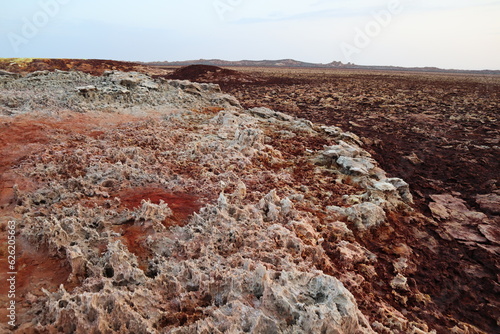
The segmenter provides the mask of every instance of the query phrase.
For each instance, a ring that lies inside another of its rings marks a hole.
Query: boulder
[[[490,193],[492,194],[477,195],[476,197],[476,201],[479,205],[481,209],[487,212],[489,212],[493,214],[500,214],[500,195],[495,193]]]
[[[327,211],[333,212],[346,217],[350,222],[354,223],[356,228],[360,230],[367,230],[371,228],[376,227],[380,225],[384,222],[386,218],[386,214],[384,210],[379,206],[371,202],[364,202],[359,204],[353,205],[349,207],[343,208],[345,207],[331,206],[327,207]]]
[[[0,70],[0,77],[16,78],[20,78],[21,76],[21,75],[17,73],[7,72],[9,71]]]
[[[356,158],[341,156],[336,161],[338,165],[342,167],[344,173],[348,175],[366,176],[370,176],[370,171],[375,168],[374,161],[369,158]]]

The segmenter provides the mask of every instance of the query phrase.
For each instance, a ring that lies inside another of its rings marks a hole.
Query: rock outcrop
[[[48,71],[37,71],[17,79],[13,76],[0,76],[0,113],[8,115],[44,110],[51,113],[55,113],[69,110],[81,112],[92,111],[127,111],[136,113],[168,108],[174,109],[201,110],[205,108],[221,108],[240,107],[238,101],[233,97],[222,93],[218,85],[205,83],[192,83],[187,81],[177,80],[154,79],[142,73],[132,72],[106,71],[103,75],[98,77],[80,72]]]

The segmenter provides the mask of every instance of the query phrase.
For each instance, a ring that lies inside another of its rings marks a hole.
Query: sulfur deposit
[[[18,286],[18,326],[12,329],[2,322],[2,330],[17,333],[398,333],[434,333],[449,330],[453,333],[484,333],[473,325],[442,313],[429,293],[417,281],[425,254],[440,252],[437,236],[428,234],[423,226],[437,223],[415,211],[408,182],[389,176],[377,164],[356,135],[336,127],[327,127],[265,108],[243,109],[235,98],[221,92],[218,85],[176,80],[155,80],[145,74],[110,71],[97,78],[84,73],[59,71],[0,77],[0,108],[5,136],[1,149],[7,158],[1,167],[3,188],[12,188],[2,196],[1,216],[18,221],[20,272],[30,276]],[[498,253],[498,240],[485,217],[453,210],[447,198],[436,197],[436,219],[445,221],[442,233],[446,238],[484,245],[481,255]],[[468,218],[473,234],[456,236],[451,220],[454,216]],[[495,314],[499,307],[493,299],[484,301],[486,313]],[[469,272],[480,271],[484,280],[490,279],[491,272],[471,266]],[[8,154],[9,149],[23,145],[23,155]]]

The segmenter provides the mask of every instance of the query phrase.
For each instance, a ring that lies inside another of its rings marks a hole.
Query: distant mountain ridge
[[[491,74],[500,75],[500,70],[466,70],[444,69],[433,67],[410,67],[388,66],[375,66],[358,65],[350,63],[345,64],[339,61],[334,61],[325,64],[319,63],[312,63],[299,61],[292,59],[266,60],[250,60],[230,61],[218,59],[198,59],[200,60],[171,61],[144,62],[141,64],[152,66],[178,66],[201,65],[223,66],[236,67],[258,67],[299,68],[327,68],[350,69],[380,70],[399,71],[428,72],[468,73],[469,74]]]
[[[304,62],[291,59],[269,60],[251,60],[229,61],[217,59],[201,59],[197,60],[178,61],[170,62],[166,61],[162,62],[150,62],[145,64],[156,66],[176,66],[199,65],[227,66],[272,67],[336,67],[351,66],[349,65],[345,65],[340,62],[334,62],[327,64],[320,64]]]

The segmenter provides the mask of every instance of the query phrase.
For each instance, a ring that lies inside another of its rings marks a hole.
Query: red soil
[[[121,200],[122,205],[131,210],[135,209],[141,206],[141,200],[149,200],[153,203],[158,205],[161,199],[166,203],[173,212],[173,217],[164,223],[171,225],[184,225],[190,215],[199,210],[202,206],[197,197],[187,194],[174,194],[167,192],[164,189],[151,187],[149,188],[124,189],[117,195]]]
[[[34,123],[25,119],[20,118],[18,123],[12,120],[0,123],[0,156],[2,157],[0,160],[0,211],[11,204],[14,198],[14,193],[13,186],[16,184],[21,187],[29,182],[10,172],[11,167],[36,150],[42,148],[44,144],[48,142],[48,131],[44,123]]]
[[[16,183],[20,190],[26,191],[30,189],[34,189],[35,185],[32,180],[28,180],[11,172],[12,167],[21,162],[28,156],[42,150],[50,143],[57,142],[60,137],[70,136],[76,134],[85,134],[94,137],[98,136],[103,133],[101,128],[117,125],[131,121],[138,118],[130,115],[102,115],[98,116],[69,113],[58,118],[51,118],[28,115],[11,118],[0,118],[0,214],[7,214],[7,207],[12,204],[14,194],[13,187]]]
[[[163,223],[166,227],[173,226],[184,226],[187,222],[189,217],[200,209],[202,205],[197,197],[186,194],[175,194],[167,192],[163,189],[156,187],[149,187],[147,188],[137,188],[125,189],[119,192],[115,197],[119,197],[123,206],[131,210],[134,210],[140,207],[142,200],[149,200],[155,204],[159,204],[162,199],[167,204],[173,213],[172,217],[167,218]],[[139,266],[142,270],[147,271],[149,261],[153,256],[150,247],[147,247],[145,243],[148,236],[154,235],[154,228],[150,222],[132,222],[127,224],[117,226],[113,229],[122,235],[121,240],[127,247],[129,251],[137,256],[139,262]]]
[[[14,184],[20,191],[27,192],[36,189],[38,185],[35,180],[28,179],[13,172],[12,169],[30,155],[40,152],[48,145],[57,141],[62,136],[68,136],[80,133],[91,135],[99,134],[93,130],[104,125],[108,127],[129,121],[134,118],[130,116],[120,116],[114,115],[107,117],[102,115],[97,118],[90,115],[74,114],[68,114],[60,119],[47,117],[41,118],[31,115],[0,119],[0,216],[2,225],[9,220],[21,221],[20,215],[14,212],[15,200]],[[30,321],[27,314],[30,308],[30,295],[39,296],[43,295],[42,288],[51,291],[56,291],[62,283],[68,291],[76,286],[77,281],[67,282],[69,276],[71,272],[71,267],[67,260],[51,255],[45,245],[35,245],[18,234],[16,245],[16,262],[17,278],[16,282],[17,318],[17,323],[24,323]],[[8,277],[7,258],[7,234],[3,230],[0,234],[0,253],[1,257],[0,268],[0,304],[5,306],[8,301],[8,285],[4,283]],[[7,311],[5,307],[0,307],[0,317],[5,318]]]
[[[16,242],[16,271],[15,292],[17,323],[22,323],[29,322],[30,318],[27,312],[31,309],[31,304],[30,300],[34,300],[33,296],[39,297],[44,295],[42,288],[52,292],[56,292],[62,283],[69,292],[76,286],[76,282],[68,282],[68,278],[72,271],[70,265],[67,260],[56,257],[50,254],[45,246],[37,247],[33,245],[24,238],[18,234]],[[12,275],[8,275],[9,269],[6,262],[2,260],[2,265],[0,269],[0,280],[2,283],[0,286],[0,304],[5,305],[9,302],[8,295],[9,288],[8,284],[3,284]],[[2,255],[7,251],[7,244],[6,233],[2,233],[2,238],[0,244],[2,259],[7,257]],[[7,309],[3,306],[0,310],[0,316],[3,320],[7,314]]]
[[[146,272],[148,267],[149,260],[153,257],[151,250],[145,244],[147,237],[154,234],[154,230],[150,222],[144,223],[132,223],[114,226],[113,230],[122,236],[118,238],[127,248],[130,252],[136,255],[140,269]]]

